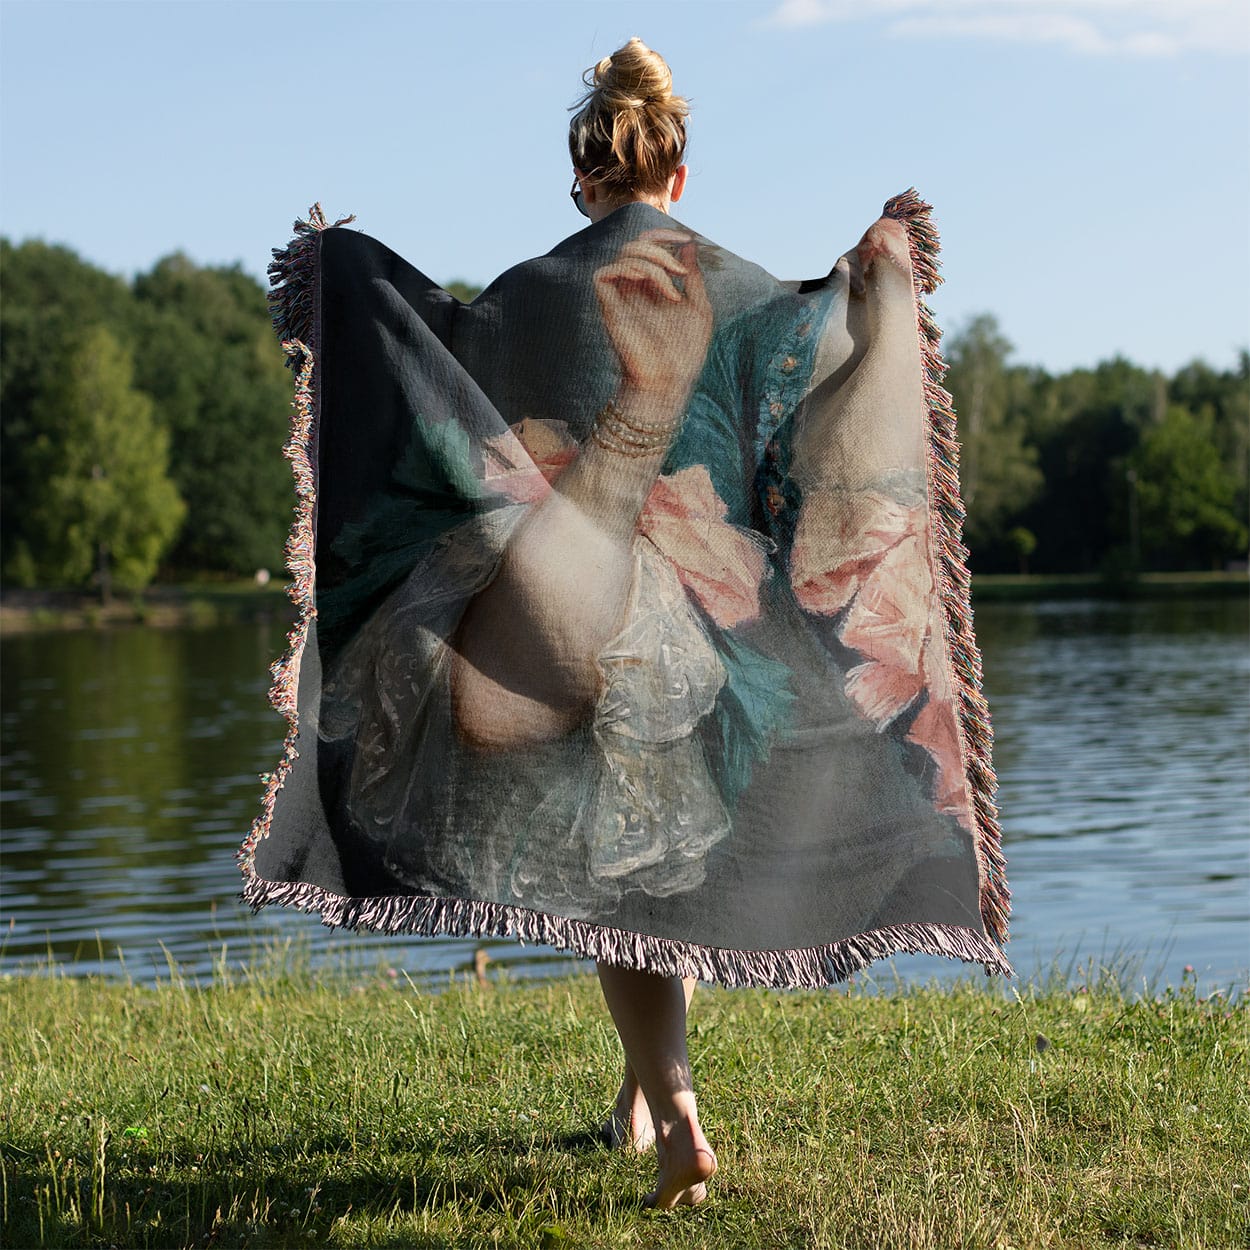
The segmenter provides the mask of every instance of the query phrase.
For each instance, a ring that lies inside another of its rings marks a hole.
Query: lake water
[[[366,973],[439,980],[468,965],[480,945],[515,975],[542,975],[584,965],[551,951],[506,941],[389,938],[331,932],[310,916],[275,907],[254,916],[239,902],[235,854],[257,808],[261,774],[278,760],[284,724],[266,703],[267,667],[283,646],[283,627],[261,623],[206,629],[135,629],[17,636],[0,643],[0,823],[0,972],[20,972],[52,959],[69,971],[127,975],[142,983],[169,977],[171,967],[205,981],[221,966],[243,965],[293,938],[317,964],[331,959]],[[1178,983],[1187,964],[1207,988],[1245,988],[1250,958],[1250,619],[1244,598],[1185,601],[1075,601],[977,605],[976,624],[995,735],[995,761],[1013,902],[1011,957],[1022,977],[1108,960],[1155,984]],[[952,975],[963,966],[917,956],[894,963],[905,980]]]

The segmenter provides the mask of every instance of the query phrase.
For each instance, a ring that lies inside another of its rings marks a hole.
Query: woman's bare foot
[[[655,1132],[649,1107],[639,1085],[630,1071],[623,1082],[612,1111],[600,1131],[601,1139],[611,1148],[629,1148],[641,1153],[651,1148],[655,1142]]]
[[[656,1138],[656,1147],[660,1168],[657,1186],[644,1200],[644,1206],[670,1210],[674,1206],[697,1205],[707,1198],[706,1183],[717,1170],[717,1160],[696,1119],[684,1119],[662,1127]]]

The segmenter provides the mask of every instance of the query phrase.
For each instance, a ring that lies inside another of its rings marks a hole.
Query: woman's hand
[[[683,403],[702,369],[711,334],[713,318],[697,256],[697,245],[690,234],[666,227],[647,231],[623,247],[616,258],[595,273],[595,287],[605,326],[620,361],[623,387],[645,395],[679,398]],[[679,289],[674,279],[681,279],[683,289]]]

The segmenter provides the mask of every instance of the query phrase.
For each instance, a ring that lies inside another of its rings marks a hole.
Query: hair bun
[[[689,111],[686,99],[673,94],[671,72],[663,57],[634,36],[622,47],[586,71],[583,78],[587,91],[574,107],[578,111],[570,123],[569,148],[574,165],[617,193],[654,192],[663,188],[684,157],[686,140],[685,121]]]
[[[611,55],[600,60],[593,69],[593,77],[586,85],[605,94],[615,108],[640,108],[650,104],[666,104],[672,99],[672,75],[667,64],[661,56],[649,48],[637,37],[632,37],[626,45]]]

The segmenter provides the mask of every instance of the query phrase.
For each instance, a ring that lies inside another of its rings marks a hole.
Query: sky
[[[784,279],[820,276],[853,245],[890,196],[913,185],[936,208],[946,282],[930,302],[948,332],[989,311],[1015,348],[1014,360],[1058,372],[1120,356],[1169,372],[1196,358],[1230,369],[1250,340],[1250,5],[1243,0],[669,0],[653,2],[510,0],[249,0],[0,0],[0,230],[14,242],[33,237],[68,245],[89,261],[128,277],[177,250],[204,264],[237,264],[262,279],[270,254],[314,201],[378,238],[435,279],[485,283],[513,264],[544,252],[585,224],[569,200],[568,110],[580,94],[582,70],[636,34],[664,55],[691,107],[688,190],[674,217]]]

